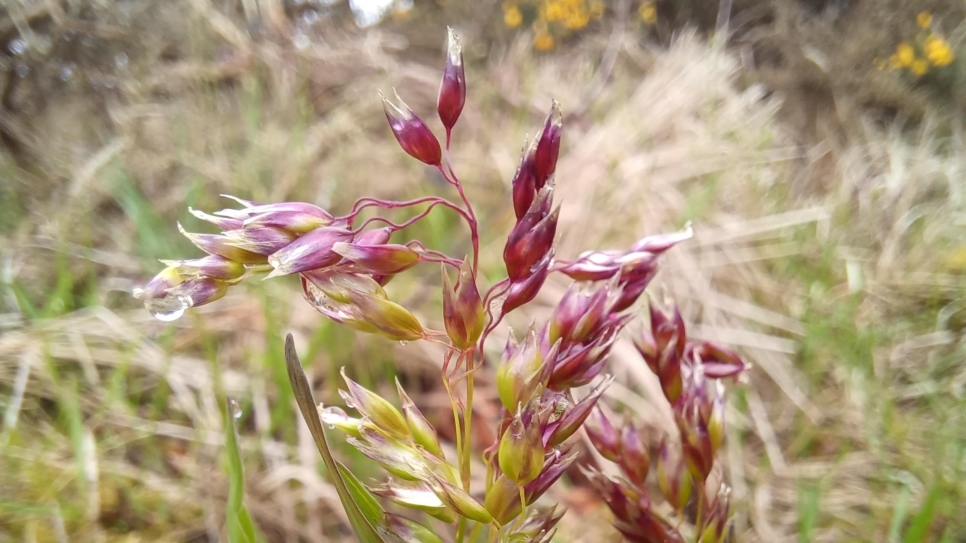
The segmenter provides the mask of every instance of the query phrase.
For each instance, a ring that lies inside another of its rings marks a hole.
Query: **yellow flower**
[[[641,4],[638,10],[639,15],[643,22],[648,25],[652,25],[656,23],[657,19],[657,12],[653,1],[648,0]]]
[[[933,66],[940,67],[951,64],[955,57],[952,49],[948,42],[944,39],[932,34],[926,38],[925,47],[925,55],[929,61]]]
[[[566,17],[567,8],[561,1],[553,1],[545,3],[543,16],[549,22],[561,20]]]
[[[589,22],[589,16],[581,9],[579,10],[574,10],[569,13],[564,22],[567,29],[574,30],[578,30],[586,26]]]
[[[918,26],[924,29],[929,29],[932,25],[932,15],[928,12],[920,12],[917,16],[917,22]]]
[[[901,67],[910,67],[915,59],[915,52],[912,46],[904,42],[898,45],[896,51],[896,56]]]
[[[506,9],[505,8],[504,21],[507,27],[511,28],[515,28],[519,26],[522,22],[522,14],[519,9],[519,8],[513,5]]]
[[[589,10],[590,17],[594,19],[598,19],[602,17],[605,10],[605,6],[603,0],[595,0],[590,3]]]
[[[552,36],[545,31],[540,31],[535,35],[534,42],[534,47],[538,50],[543,51],[547,51],[551,50],[554,46],[554,40]]]
[[[916,76],[921,76],[927,73],[928,69],[928,64],[925,60],[919,59],[915,59],[911,64],[909,68]]]

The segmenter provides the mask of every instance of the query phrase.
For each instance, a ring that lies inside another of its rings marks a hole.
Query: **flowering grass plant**
[[[286,361],[295,396],[360,542],[417,542],[468,541],[545,542],[551,540],[564,509],[536,503],[573,463],[578,453],[572,439],[582,427],[602,456],[618,465],[619,476],[604,467],[588,470],[590,479],[614,514],[616,527],[631,542],[685,541],[720,542],[727,540],[730,508],[727,488],[712,476],[724,434],[723,380],[739,376],[747,367],[738,355],[720,345],[688,339],[680,312],[649,302],[646,330],[635,339],[642,361],[655,373],[674,412],[678,432],[651,443],[653,431],[628,420],[618,430],[597,406],[612,378],[604,375],[610,348],[639,313],[635,306],[656,274],[661,254],[692,236],[690,231],[645,237],[623,250],[591,250],[572,260],[556,259],[554,244],[560,206],[554,206],[554,178],[564,118],[554,101],[541,130],[525,145],[512,184],[512,204],[516,220],[502,251],[507,277],[484,289],[479,282],[480,241],[478,217],[449,159],[451,137],[467,98],[460,38],[451,29],[437,108],[445,133],[444,144],[398,96],[383,101],[390,128],[404,152],[439,171],[457,198],[430,196],[404,201],[362,197],[343,215],[303,202],[260,203],[234,198],[239,207],[210,214],[191,209],[192,214],[216,226],[221,234],[182,233],[207,255],[197,259],[164,261],[167,267],[135,294],[158,319],[173,320],[190,308],[216,301],[231,287],[252,276],[298,275],[306,302],[329,319],[358,330],[398,341],[429,341],[443,346],[442,381],[450,397],[455,428],[455,453],[446,454],[436,431],[397,381],[398,402],[382,397],[345,376],[342,397],[353,412],[316,404],[289,335],[286,344]],[[483,365],[486,341],[507,315],[535,299],[550,274],[563,274],[574,281],[545,323],[532,325],[519,339],[511,334],[496,369],[496,386],[501,407],[493,444],[481,452],[472,450],[474,376]],[[429,329],[407,308],[392,300],[385,287],[394,277],[424,263],[441,266],[443,331]],[[456,212],[470,231],[469,255],[461,258],[439,252],[418,241],[394,243],[392,237],[441,206]],[[332,456],[324,427],[334,430],[388,473],[384,482],[367,487]],[[472,488],[472,464],[477,454],[486,468],[483,488]],[[420,210],[404,221],[389,217],[396,210]],[[375,216],[361,221],[363,211],[378,211]],[[648,476],[656,454],[656,477]],[[674,510],[675,519],[658,510]]]

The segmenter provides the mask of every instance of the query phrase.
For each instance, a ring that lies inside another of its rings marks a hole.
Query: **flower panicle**
[[[312,405],[307,411],[300,395],[301,413],[319,417],[309,425],[319,443],[318,424],[341,433],[349,444],[386,471],[388,479],[368,491],[407,510],[451,523],[470,521],[499,531],[508,541],[550,542],[564,510],[535,504],[572,467],[578,455],[573,439],[583,427],[594,449],[617,466],[619,477],[588,469],[587,475],[614,515],[616,528],[632,542],[682,541],[681,534],[655,507],[662,498],[679,514],[698,500],[703,515],[694,530],[702,543],[723,543],[731,519],[727,487],[708,493],[725,436],[724,383],[740,380],[751,366],[727,344],[689,338],[684,314],[676,305],[656,302],[646,293],[665,253],[694,235],[689,225],[681,231],[643,237],[622,250],[590,250],[571,260],[557,260],[556,237],[562,207],[553,201],[564,119],[558,103],[554,100],[539,132],[524,146],[511,186],[514,222],[502,247],[506,278],[481,293],[479,221],[448,159],[452,132],[465,107],[466,91],[463,51],[459,36],[450,28],[436,111],[446,132],[445,149],[424,121],[397,96],[382,101],[394,137],[406,153],[434,169],[459,196],[459,203],[432,195],[401,202],[363,196],[342,217],[308,202],[263,203],[231,197],[236,207],[208,213],[189,208],[192,216],[218,230],[214,233],[181,231],[205,256],[163,261],[164,269],[133,294],[161,319],[175,319],[186,310],[224,298],[229,288],[255,275],[297,277],[305,300],[322,315],[340,324],[398,342],[425,340],[446,350],[443,383],[453,407],[456,455],[397,379],[398,404],[340,373],[346,386],[339,393],[352,414],[336,406]],[[533,323],[519,340],[511,332],[494,374],[499,403],[495,431],[483,457],[488,469],[485,493],[476,492],[470,474],[473,437],[473,373],[486,363],[485,341],[509,313],[535,300],[554,271],[574,280],[543,324]],[[626,416],[618,425],[605,416],[601,400],[614,379],[604,371],[613,347],[636,316],[646,323],[633,342],[643,364],[655,374],[673,415],[675,432],[664,436]],[[385,287],[395,277],[427,261],[442,266],[442,331],[425,327],[410,309],[394,301]],[[474,253],[459,259],[426,247],[420,240],[393,242],[392,237],[441,205],[458,214],[469,226]],[[438,541],[439,536],[406,517],[367,508],[367,519],[380,534],[405,541]],[[946,62],[946,42],[933,35],[921,60],[916,51],[896,50],[902,62]],[[428,208],[403,222],[381,214],[427,204]],[[589,12],[552,15],[575,29],[585,24]],[[548,25],[539,30],[549,40],[555,35]],[[648,301],[645,311],[633,309],[643,299]],[[591,4],[603,13],[604,3],[594,0]]]

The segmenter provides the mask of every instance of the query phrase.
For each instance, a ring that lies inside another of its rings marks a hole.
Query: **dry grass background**
[[[393,345],[336,329],[303,305],[290,282],[251,285],[170,325],[156,322],[125,295],[154,272],[156,258],[195,254],[175,236],[174,220],[190,222],[185,207],[218,208],[223,191],[260,200],[300,199],[342,209],[363,193],[398,198],[446,188],[398,150],[385,127],[376,91],[396,87],[415,110],[429,113],[435,100],[443,32],[431,22],[400,22],[362,32],[340,22],[345,13],[311,25],[280,2],[261,0],[233,3],[181,0],[169,2],[12,4],[0,27],[8,39],[30,22],[37,41],[22,59],[7,57],[2,116],[2,313],[0,317],[0,541],[207,541],[221,535],[228,479],[223,472],[222,396],[237,397],[245,409],[241,432],[250,510],[271,541],[350,541],[334,492],[317,470],[318,458],[286,391],[280,337],[293,330],[321,399],[335,399],[333,374],[350,363],[380,388],[395,371],[425,390],[416,400],[433,412],[443,398],[433,385],[439,353],[421,345]],[[733,486],[737,512],[735,541],[966,541],[959,501],[966,496],[964,323],[966,255],[961,127],[929,109],[915,132],[881,125],[846,96],[811,119],[812,130],[803,130],[797,105],[743,56],[741,48],[715,46],[693,31],[677,32],[667,47],[651,47],[618,24],[552,55],[535,57],[525,39],[488,42],[485,23],[467,27],[469,100],[455,137],[454,162],[483,215],[487,274],[495,279],[510,217],[504,203],[524,134],[536,128],[552,96],[568,113],[557,181],[563,207],[558,254],[569,257],[592,247],[620,247],[641,236],[694,224],[696,239],[673,251],[655,285],[679,300],[695,336],[734,344],[756,367],[733,395],[725,469]],[[620,377],[608,393],[611,408],[665,424],[654,381],[626,344],[619,344],[609,370]],[[606,514],[575,480],[554,496],[572,507],[559,537],[565,542],[610,540]],[[430,245],[455,250],[467,241],[451,234],[452,219],[442,215],[419,232]],[[433,298],[435,275],[429,269],[421,279],[392,283],[399,299]],[[513,326],[546,316],[566,284],[553,281]],[[426,51],[427,27],[438,30],[440,49]],[[439,324],[428,303],[420,318]],[[15,75],[20,62],[31,68],[26,78]],[[343,457],[368,470],[347,448]]]

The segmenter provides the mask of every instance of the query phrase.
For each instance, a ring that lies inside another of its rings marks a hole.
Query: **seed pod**
[[[410,438],[410,431],[405,418],[392,404],[377,394],[363,387],[356,382],[348,378],[343,367],[340,371],[349,391],[340,390],[340,394],[350,407],[354,408],[367,418],[382,432],[388,436],[403,440]]]
[[[169,264],[168,267],[161,271],[154,277],[143,287],[134,289],[132,294],[135,298],[145,302],[150,300],[164,297],[167,291],[175,287],[183,282],[185,278],[179,271],[178,267]]]
[[[322,422],[331,428],[336,429],[346,435],[358,438],[362,437],[361,430],[363,423],[362,419],[351,417],[342,409],[336,406],[325,406],[319,404],[317,411]]]
[[[533,148],[530,144],[526,143],[521,153],[520,162],[511,183],[512,191],[512,199],[514,210],[517,220],[521,220],[526,214],[530,208],[537,193],[533,162]]]
[[[471,520],[484,524],[488,524],[493,521],[493,517],[482,504],[481,504],[469,494],[460,488],[437,476],[430,483],[438,497],[449,507],[459,515]]]
[[[297,236],[292,233],[278,228],[268,227],[254,227],[225,231],[222,235],[226,238],[229,245],[240,248],[253,253],[265,256],[269,256],[290,244]]]
[[[646,447],[637,428],[633,424],[627,423],[623,429],[621,437],[621,450],[618,462],[623,472],[631,482],[642,487],[646,480],[650,465],[650,458]]]
[[[682,511],[690,498],[692,487],[692,478],[687,469],[680,446],[671,444],[669,438],[665,437],[662,441],[657,464],[657,478],[658,484],[665,498],[676,511]]]
[[[500,468],[507,477],[518,485],[524,485],[535,479],[541,472],[544,462],[544,451],[539,424],[531,417],[529,424],[524,425],[519,408],[517,413],[510,425],[501,437],[498,453]]]
[[[229,239],[223,235],[190,233],[185,231],[179,222],[178,227],[179,231],[196,246],[210,255],[217,255],[225,258],[229,260],[245,264],[264,264],[266,260],[265,256],[234,246],[229,243]]]
[[[350,304],[354,301],[366,297],[373,297],[388,299],[386,292],[375,280],[368,276],[354,273],[339,272],[330,270],[314,270],[300,274],[310,281],[312,285],[334,301],[345,304]]]
[[[390,227],[383,227],[359,233],[355,238],[354,242],[361,245],[382,245],[388,243],[391,237],[393,232]]]
[[[418,408],[404,390],[399,382],[397,377],[396,382],[397,390],[401,401],[403,413],[411,435],[415,443],[419,445],[432,454],[441,459],[445,458],[439,442],[437,433],[430,423],[426,419]]]
[[[682,231],[669,234],[662,234],[650,236],[640,239],[631,246],[630,251],[635,252],[646,252],[656,254],[660,254],[681,242],[685,241],[693,236],[693,231],[690,221]]]
[[[184,277],[206,277],[228,281],[236,279],[244,275],[245,271],[244,265],[216,255],[210,255],[201,258],[186,260],[161,260],[165,265],[177,269],[177,273]]]
[[[358,308],[352,305],[335,300],[326,295],[323,291],[301,274],[300,279],[305,300],[320,313],[334,321],[365,333],[379,333],[378,329],[363,318]]]
[[[690,347],[686,357],[700,363],[706,376],[713,379],[719,379],[737,376],[748,369],[748,364],[735,352],[717,343],[711,342],[701,342]]]
[[[416,317],[411,312],[400,305],[383,298],[375,297],[360,297],[353,300],[354,305],[358,310],[359,315],[368,323],[375,327],[382,336],[395,341],[412,341],[424,338],[424,329]]]
[[[508,541],[534,543],[547,543],[551,541],[555,532],[555,527],[566,511],[563,507],[558,510],[558,505],[554,505],[548,509],[540,510],[534,509],[530,511],[527,517],[513,532],[508,535]]]
[[[333,250],[335,243],[352,241],[352,233],[342,228],[330,227],[322,227],[314,230],[299,237],[280,250],[268,257],[268,262],[275,268],[267,277],[272,277],[321,269],[335,264],[343,258]]]
[[[708,507],[708,511],[704,519],[704,526],[700,530],[701,535],[700,539],[700,543],[723,543],[726,539],[728,532],[727,528],[730,520],[730,490],[726,487],[722,486],[717,496]]]
[[[455,519],[449,509],[438,497],[427,483],[420,481],[410,481],[390,480],[379,487],[368,489],[375,495],[386,498],[406,508],[425,512],[436,518],[448,523],[453,523]]]
[[[651,322],[651,330],[659,353],[663,353],[668,348],[674,349],[679,360],[683,358],[686,341],[686,327],[678,307],[674,305],[670,313],[663,311],[653,300],[649,300],[649,310]]]
[[[183,282],[167,292],[168,296],[182,298],[188,300],[188,307],[198,307],[215,301],[223,297],[227,293],[228,283],[216,279],[206,278],[195,278]]]
[[[380,465],[387,471],[393,475],[407,481],[421,481],[431,476],[431,470],[427,464],[425,452],[420,451],[404,442],[387,436],[371,424],[363,424],[361,438],[347,437],[346,442],[353,446],[361,453]]]
[[[713,451],[718,451],[724,443],[724,421],[725,413],[723,397],[723,386],[720,382],[716,381],[714,390],[711,395],[710,402],[710,408],[704,417]]]
[[[522,344],[515,345],[511,334],[501,362],[498,366],[496,380],[498,393],[505,408],[511,413],[516,413],[516,409],[522,404],[527,404],[538,389],[545,385],[552,367],[544,361],[551,360],[556,356],[556,347],[552,349],[546,358],[542,356],[538,343],[538,339],[532,324]]]
[[[509,278],[513,281],[519,281],[531,275],[536,264],[551,250],[559,216],[559,207],[550,214],[549,210],[552,203],[553,187],[545,187],[537,196],[527,213],[516,225],[508,236],[503,255]]]
[[[544,460],[543,469],[535,479],[525,485],[525,496],[527,503],[534,503],[566,472],[577,458],[578,454],[576,451],[555,449]]]
[[[511,283],[508,293],[503,305],[503,312],[506,314],[533,300],[539,292],[546,280],[553,262],[554,251],[552,248],[544,258],[533,267],[529,276],[519,281]]]
[[[620,434],[614,427],[606,417],[601,409],[598,407],[593,409],[584,427],[591,442],[597,450],[603,457],[612,462],[617,462],[620,452]]]
[[[685,407],[675,411],[675,421],[682,439],[682,450],[688,469],[699,486],[705,481],[713,468],[715,453],[711,438],[705,424],[694,407]]]
[[[244,209],[244,228],[268,227],[279,228],[295,234],[303,234],[320,227],[332,225],[333,219],[332,215],[317,206],[311,204],[299,202],[285,202],[285,203],[256,206]]]
[[[556,447],[573,435],[584,423],[591,413],[605,390],[614,380],[614,376],[609,376],[602,381],[593,391],[575,405],[567,409],[555,424],[553,431],[548,436],[545,444],[549,447]]]
[[[391,129],[397,141],[405,152],[414,158],[429,165],[435,166],[441,164],[442,154],[439,142],[430,130],[424,123],[402,100],[396,92],[395,98],[398,105],[383,97],[384,110]]]
[[[444,323],[448,336],[456,347],[464,350],[473,346],[481,336],[484,324],[484,310],[482,300],[471,270],[470,264],[464,259],[460,269],[459,283],[454,290],[445,265],[441,265],[443,280],[443,305]]]
[[[521,509],[519,499],[519,486],[504,474],[500,474],[493,483],[486,490],[484,504],[487,510],[499,524],[505,525],[518,515]]]
[[[558,157],[562,127],[562,115],[557,101],[553,99],[551,109],[546,119],[543,131],[537,143],[534,155],[534,169],[536,184],[536,190],[542,188],[552,174],[554,173]]]
[[[451,28],[447,28],[447,50],[446,61],[438,97],[437,110],[443,126],[449,131],[454,127],[464,107],[466,96],[466,88],[462,49],[459,35]]]
[[[211,223],[223,231],[234,230],[243,228],[244,224],[243,220],[239,219],[216,216],[189,207],[188,210],[190,214],[201,220]]]
[[[404,245],[394,244],[370,245],[340,242],[332,246],[333,251],[352,263],[352,269],[361,273],[387,275],[399,273],[416,265],[420,259],[419,253]]]

